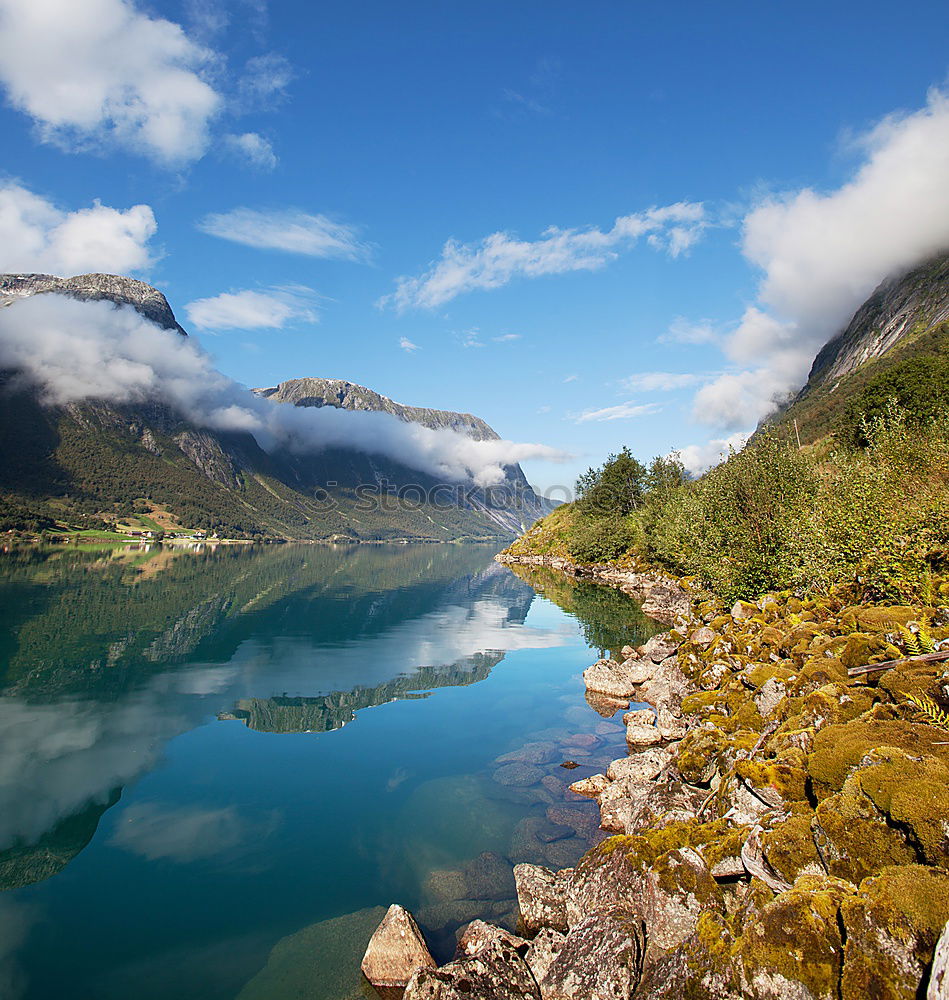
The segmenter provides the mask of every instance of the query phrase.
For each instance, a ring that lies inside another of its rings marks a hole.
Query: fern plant
[[[936,641],[931,631],[931,621],[928,615],[922,615],[914,630],[906,625],[899,625],[899,629],[906,652],[911,656],[918,656],[934,652],[936,648]]]
[[[924,716],[929,723],[949,731],[949,714],[942,710],[930,696],[909,694],[906,700],[911,704]]]

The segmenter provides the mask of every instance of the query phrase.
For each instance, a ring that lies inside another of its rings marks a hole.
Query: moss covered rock
[[[929,755],[949,765],[949,748],[946,744],[946,733],[933,726],[897,720],[859,719],[843,725],[824,729],[815,736],[813,753],[808,757],[808,766],[815,794],[821,799],[841,790],[849,774],[871,750],[884,747],[902,750],[912,756]]]
[[[818,876],[827,874],[816,847],[812,827],[813,813],[808,807],[803,807],[797,812],[764,833],[761,839],[763,853],[767,861],[777,874],[792,885],[802,875]]]
[[[857,883],[889,866],[911,864],[917,860],[917,854],[905,833],[887,822],[887,817],[864,792],[859,775],[854,775],[846,781],[843,790],[823,800],[817,808],[813,834],[818,850],[829,874]]]
[[[806,877],[799,880],[791,890],[781,893],[763,907],[747,926],[741,940],[740,949],[748,995],[758,998],[812,998],[816,1000],[836,1000],[843,959],[843,943],[839,919],[841,902],[854,892],[853,886],[835,879]]]
[[[932,956],[935,944],[949,916],[949,872],[943,869],[912,865],[886,869],[878,875],[863,882],[858,892],[842,902],[841,913],[846,933],[846,948],[841,987],[841,1000],[912,1000],[920,995],[920,985]]]

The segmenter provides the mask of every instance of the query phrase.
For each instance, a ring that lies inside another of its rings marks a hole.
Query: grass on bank
[[[649,561],[681,577],[696,577],[704,587],[725,599],[745,598],[773,591],[825,592],[833,586],[851,594],[854,601],[875,600],[934,603],[936,589],[949,591],[949,585],[933,582],[949,570],[949,414],[920,417],[891,402],[869,419],[859,418],[859,435],[865,446],[820,444],[799,450],[784,428],[769,430],[697,481],[688,480],[677,458],[657,459],[647,468],[625,450],[579,479],[577,501],[558,509],[511,546],[512,553],[558,555],[579,563]]]

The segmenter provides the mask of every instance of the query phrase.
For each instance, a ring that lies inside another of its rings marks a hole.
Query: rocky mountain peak
[[[808,387],[812,388],[817,384],[834,382],[850,374],[867,361],[882,355],[904,338],[918,332],[923,332],[949,319],[949,253],[944,253],[907,272],[887,278],[857,311],[846,328],[825,345],[816,357],[809,376]]]
[[[177,322],[174,314],[165,296],[155,288],[140,280],[111,274],[92,273],[65,278],[46,274],[0,274],[0,305],[6,305],[18,299],[39,294],[55,293],[86,301],[110,300],[117,305],[130,305],[146,318],[165,329],[173,330],[186,337],[186,332]]]
[[[387,412],[407,422],[417,423],[432,429],[446,428],[462,433],[476,440],[496,440],[500,437],[486,422],[472,414],[403,405],[366,387],[344,380],[307,377],[285,381],[274,387],[253,389],[259,396],[300,406],[321,407],[327,405],[350,410],[366,410]]]

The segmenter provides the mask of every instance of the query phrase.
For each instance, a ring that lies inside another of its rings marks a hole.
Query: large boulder
[[[872,997],[876,1000],[912,1000],[919,995],[920,986],[934,953],[937,942],[949,917],[949,872],[943,869],[908,865],[887,868],[877,876],[864,880],[856,894],[845,899],[841,905],[842,922],[846,932],[846,944],[841,989],[842,1000]]]
[[[579,923],[568,935],[558,955],[554,958],[540,982],[542,1000],[579,1000],[583,998],[610,1000],[631,1000],[638,985],[642,968],[644,944],[642,923],[636,916],[620,909],[593,914]]]
[[[649,956],[648,960],[655,960],[663,953],[676,947],[693,934],[701,913],[724,912],[724,896],[703,858],[693,848],[680,848],[659,856],[645,876],[643,907]]]
[[[601,659],[583,672],[583,679],[587,690],[616,699],[628,699],[635,693],[636,687],[651,675],[652,664],[646,660],[649,670],[644,673],[642,661],[628,660],[621,664],[611,659]]]
[[[638,689],[637,698],[655,707],[657,711],[666,708],[674,712],[678,711],[682,701],[692,690],[692,684],[680,668],[677,656],[671,656],[652,666],[651,677]]]
[[[663,742],[663,735],[657,727],[656,714],[650,709],[639,709],[625,713],[623,720],[626,727],[626,741],[629,746],[640,747],[651,746]]]
[[[430,953],[419,928],[411,914],[398,904],[392,904],[370,940],[361,964],[364,975],[374,986],[389,987],[402,987],[406,985],[416,970],[420,968],[435,968],[436,964]]]
[[[674,637],[671,632],[665,632],[653,636],[641,647],[640,654],[642,658],[658,663],[676,653],[681,640]]]
[[[761,1000],[838,1000],[844,953],[840,905],[853,890],[853,886],[840,880],[804,877],[792,889],[767,898],[767,890],[761,889],[759,904],[745,914],[740,945],[741,965],[746,995]],[[880,998],[884,995],[868,992],[849,996],[846,1000]]]
[[[935,949],[926,1000],[949,1000],[949,923],[943,929]]]
[[[598,801],[600,812],[600,825],[603,830],[614,833],[626,833],[627,829],[633,826],[649,796],[652,786],[652,782],[633,779],[622,779],[610,783],[599,796]]]
[[[530,943],[525,959],[536,981],[540,984],[543,980],[552,964],[561,952],[566,941],[566,936],[558,931],[545,927],[540,930]]]
[[[576,868],[566,879],[565,905],[567,925],[572,929],[592,914],[610,911],[618,907],[631,914],[640,908],[642,896],[643,874],[640,860],[629,855],[626,838],[612,837],[587,854]]]
[[[634,753],[624,758],[617,759],[610,764],[606,776],[612,781],[627,779],[642,781],[652,781],[665,769],[672,757],[672,750],[667,748],[654,747],[641,752]]]
[[[529,864],[515,865],[514,874],[522,924],[525,934],[532,936],[545,927],[560,931],[566,931],[567,925],[565,894],[565,885],[573,870],[567,869],[556,873],[547,868]]]
[[[513,934],[499,927],[481,920],[475,920],[462,929],[458,940],[455,958],[459,959],[477,955],[489,945],[498,940],[505,941],[521,954],[526,953],[529,947],[527,942]]]

